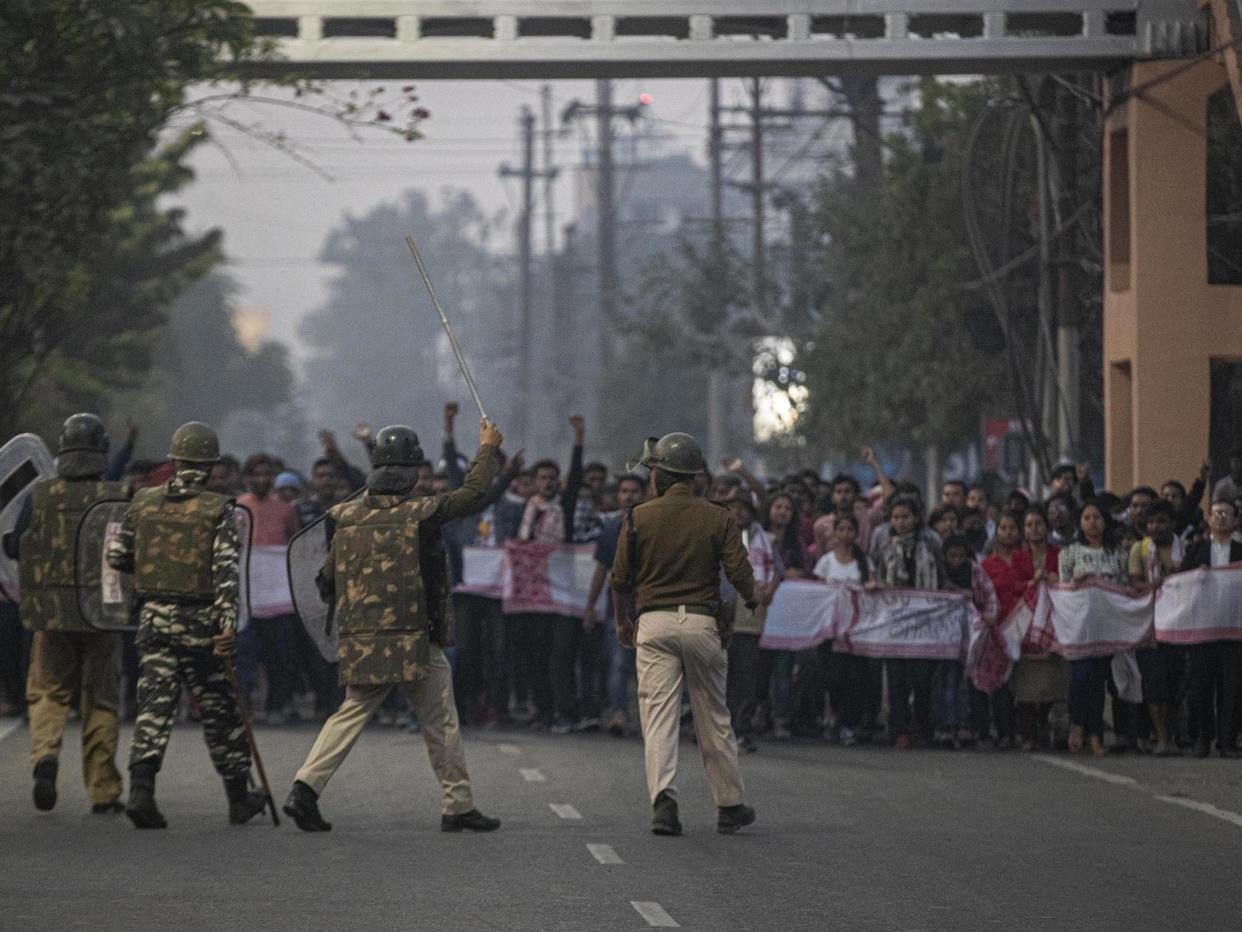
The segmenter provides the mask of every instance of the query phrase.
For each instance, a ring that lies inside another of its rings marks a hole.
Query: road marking
[[[1221,809],[1211,804],[1181,797],[1159,795],[1154,798],[1160,801],[1180,806],[1207,814],[1236,826],[1242,828],[1242,815],[1231,811]]]
[[[680,927],[679,923],[675,921],[659,903],[648,901],[631,901],[631,905],[647,922],[650,927]]]
[[[20,727],[23,723],[21,718],[15,718],[0,726],[0,741],[2,741]]]
[[[521,748],[513,744],[503,743],[497,745],[497,750],[501,753],[509,755],[517,755],[521,753]]]
[[[587,844],[588,850],[597,861],[602,864],[623,864],[624,862],[610,845],[602,844]]]
[[[1117,785],[1131,786],[1138,787],[1137,781],[1132,778],[1105,770],[1047,755],[1035,754],[1032,758],[1048,764]]]
[[[546,782],[546,777],[539,769],[533,768],[521,768],[520,772],[525,781],[530,782]]]
[[[582,820],[583,816],[573,805],[567,804],[549,804],[551,810],[562,819],[569,820]]]

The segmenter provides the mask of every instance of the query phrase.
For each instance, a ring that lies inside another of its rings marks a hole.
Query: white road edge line
[[[558,804],[550,803],[549,806],[556,815],[565,820],[582,820],[583,816],[572,804]]]
[[[680,927],[679,923],[675,921],[659,903],[648,901],[631,901],[631,905],[647,922],[650,927]]]
[[[0,741],[2,741],[19,728],[23,723],[22,718],[14,718],[0,726]]]
[[[539,769],[533,768],[521,768],[520,772],[523,778],[527,782],[546,782],[546,777]]]
[[[1047,755],[1036,754],[1031,757],[1044,763],[1117,785],[1138,787],[1137,781],[1130,777],[1114,773],[1101,769]]]
[[[496,746],[498,751],[501,753],[511,755],[517,755],[521,753],[521,748],[516,745],[505,743],[501,743]]]
[[[1154,797],[1160,801],[1184,807],[1209,815],[1227,822],[1242,829],[1242,815],[1231,811],[1221,809],[1211,804],[1187,798],[1160,795]]]
[[[601,864],[624,864],[624,862],[610,845],[602,844],[587,844],[586,846],[594,858]]]

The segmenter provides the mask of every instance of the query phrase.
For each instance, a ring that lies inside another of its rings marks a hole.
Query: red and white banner
[[[761,646],[770,649],[803,650],[833,638],[835,651],[873,657],[957,660],[962,656],[967,634],[978,614],[966,594],[902,589],[867,590],[848,584],[794,580],[781,583],[768,610]]]
[[[1154,610],[1155,637],[1159,641],[1178,644],[1193,644],[1224,640],[1242,640],[1242,563],[1229,566],[1202,568],[1168,577],[1157,591]]]
[[[507,541],[503,548],[467,547],[463,549],[463,582],[454,590],[502,600],[504,614],[522,613],[556,614],[579,617],[584,613],[595,566],[593,544],[573,545],[558,545],[529,542]],[[595,608],[602,611],[608,594],[606,585]]]

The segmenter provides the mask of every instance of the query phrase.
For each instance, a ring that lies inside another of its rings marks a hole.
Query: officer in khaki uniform
[[[446,522],[472,513],[481,506],[499,466],[500,431],[486,420],[480,427],[480,447],[462,487],[445,495],[417,496],[414,491],[419,466],[425,462],[416,434],[409,427],[391,426],[378,433],[365,495],[335,506],[328,514],[329,551],[319,577],[321,595],[333,606],[329,624],[339,624],[340,682],[348,687],[343,705],[326,721],[287,798],[283,809],[304,831],[328,831],[331,827],[318,810],[318,797],[392,687],[400,685],[414,708],[432,765],[443,789],[441,831],[493,831],[501,823],[475,810],[453,694],[451,670],[442,648],[453,644],[451,585],[441,530]]]
[[[72,696],[77,690],[82,723],[82,760],[84,781],[96,814],[121,812],[122,779],[114,761],[118,742],[119,667],[120,635],[92,630],[81,616],[75,579],[75,559],[78,525],[84,513],[100,499],[127,497],[123,484],[103,480],[109,443],[102,421],[93,414],[81,413],[67,418],[58,444],[57,477],[35,484],[27,513],[22,513],[13,534],[19,545],[6,548],[20,561],[20,618],[33,633],[27,688],[34,777],[34,803],[39,810],[50,810],[55,806],[58,759]]]
[[[727,659],[718,619],[721,608],[719,585],[721,567],[745,604],[754,608],[754,575],[737,526],[727,507],[695,496],[694,482],[705,466],[697,441],[682,432],[647,442],[637,465],[648,467],[650,500],[629,510],[623,520],[612,576],[619,641],[637,647],[638,700],[645,746],[646,776],[653,807],[652,831],[659,835],[681,835],[675,784],[680,705],[683,683],[688,686],[699,748],[718,811],[717,829],[729,835],[755,820],[755,811],[741,802],[743,789],[737,765],[737,745],[726,704]]]
[[[167,823],[154,802],[155,778],[161,766],[183,684],[198,701],[205,738],[214,767],[224,781],[230,824],[243,824],[265,809],[266,795],[249,790],[250,750],[229,671],[238,615],[240,545],[232,500],[205,488],[212,464],[219,460],[219,441],[211,428],[200,422],[187,422],[174,433],[169,454],[175,462],[175,474],[165,485],[140,490],[132,501],[118,536],[108,545],[107,560],[114,569],[133,574],[134,590],[141,606],[136,644],[139,655],[138,709],[130,755],[130,795],[126,813],[138,829],[165,828]]]

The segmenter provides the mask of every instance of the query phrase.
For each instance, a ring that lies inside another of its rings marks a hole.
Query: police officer
[[[736,743],[725,701],[727,668],[719,586],[721,566],[742,600],[753,607],[754,576],[739,531],[727,507],[694,495],[695,478],[705,469],[699,444],[689,434],[673,433],[647,442],[637,465],[649,467],[649,499],[624,515],[612,576],[618,638],[623,645],[637,646],[638,701],[645,748],[646,776],[653,807],[652,832],[658,835],[681,835],[675,784],[680,706],[683,683],[688,687],[698,743],[718,811],[717,828],[721,834],[731,834],[755,820],[755,810],[743,804]]]
[[[404,425],[385,428],[377,437],[365,496],[336,505],[328,514],[329,551],[319,578],[321,594],[333,606],[329,624],[339,624],[340,682],[348,687],[343,705],[326,722],[297,777],[283,809],[304,831],[328,831],[331,827],[318,810],[318,797],[394,684],[400,686],[412,704],[443,794],[441,829],[446,832],[495,830],[501,823],[474,808],[455,705],[450,667],[442,648],[452,644],[453,624],[450,581],[441,528],[449,521],[479,509],[499,466],[500,431],[486,420],[480,427],[480,447],[462,487],[445,495],[419,496],[415,491],[419,467],[426,462],[415,432]]]
[[[120,635],[92,630],[80,613],[74,567],[78,526],[83,514],[100,499],[126,497],[125,485],[103,480],[110,440],[98,416],[82,412],[66,419],[59,441],[56,478],[37,482],[5,549],[20,562],[20,618],[33,633],[27,685],[35,807],[47,811],[55,806],[58,759],[72,696],[78,692],[82,724],[83,775],[94,814],[121,812],[122,779],[114,761],[118,742],[119,668]]]
[[[250,752],[229,672],[238,613],[240,545],[232,500],[205,488],[212,464],[220,458],[215,431],[201,422],[189,422],[175,430],[169,452],[175,463],[175,474],[166,484],[137,492],[126,514],[120,534],[110,544],[106,556],[112,568],[131,573],[141,613],[136,643],[140,660],[137,715],[130,756],[130,793],[127,815],[139,829],[164,828],[167,823],[154,802],[155,779],[168,742],[182,686],[186,686],[198,702],[207,745],[214,765],[224,782],[231,824],[243,824],[264,809],[266,796],[249,790]]]

